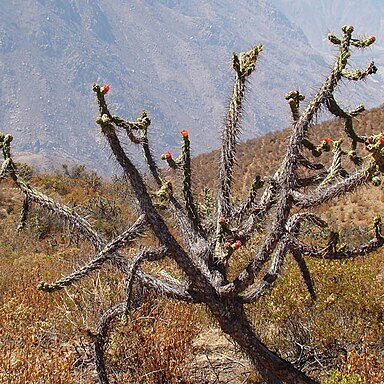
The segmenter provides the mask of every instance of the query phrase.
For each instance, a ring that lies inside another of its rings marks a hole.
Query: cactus
[[[93,334],[94,358],[99,381],[108,384],[108,372],[104,358],[104,347],[114,319],[126,316],[133,307],[138,305],[147,291],[190,303],[204,303],[223,330],[240,346],[267,383],[313,384],[317,382],[263,344],[253,330],[244,308],[244,304],[256,302],[266,290],[271,290],[282,272],[286,260],[291,254],[299,267],[305,284],[314,301],[316,293],[306,258],[344,259],[368,254],[384,245],[380,217],[374,220],[374,237],[366,243],[351,247],[339,246],[339,233],[330,231],[328,244],[324,247],[306,244],[299,236],[302,222],[326,228],[326,223],[311,210],[369,183],[380,185],[380,176],[384,171],[384,134],[367,137],[358,134],[353,127],[354,118],[365,109],[362,105],[348,112],[339,106],[333,95],[341,79],[358,81],[376,72],[376,66],[371,62],[366,69],[353,71],[346,69],[351,55],[351,47],[364,48],[374,43],[375,36],[357,40],[352,37],[353,26],[342,26],[342,36],[328,34],[328,40],[340,48],[330,74],[314,97],[302,112],[299,105],[305,97],[297,90],[285,94],[292,113],[291,135],[286,154],[275,174],[263,180],[257,175],[251,185],[248,199],[236,205],[232,197],[233,170],[240,133],[240,122],[247,81],[254,71],[262,46],[257,46],[232,58],[235,81],[223,131],[217,197],[215,204],[211,192],[204,190],[205,201],[197,204],[193,189],[193,178],[190,155],[190,139],[188,131],[182,130],[181,154],[175,159],[168,151],[161,156],[182,180],[182,190],[178,191],[167,181],[152,154],[148,138],[151,121],[145,111],[134,122],[110,114],[106,97],[111,90],[109,85],[92,84],[100,109],[96,121],[115,158],[120,165],[136,196],[139,208],[139,216],[135,223],[127,225],[127,229],[109,242],[102,238],[84,218],[36,190],[20,176],[11,155],[12,136],[0,133],[0,144],[4,160],[1,167],[0,180],[9,176],[24,195],[24,203],[20,218],[20,231],[26,222],[28,210],[37,205],[71,223],[95,248],[94,258],[77,271],[52,283],[42,282],[38,288],[51,293],[72,284],[104,266],[108,262],[121,272],[125,279],[126,295],[125,301],[114,306],[101,317],[97,333]],[[327,137],[315,146],[308,138],[317,114],[322,106],[344,121],[345,138],[333,141],[333,161],[327,171],[323,163],[310,160],[311,156],[319,158],[331,151],[331,139]],[[145,161],[159,190],[149,194],[146,183],[122,146],[120,136],[125,133],[133,144],[141,147]],[[144,262],[160,260],[166,257],[173,259],[188,279],[181,281],[171,278],[166,272],[160,280],[143,271],[139,266]],[[229,280],[227,272],[236,255],[244,249],[253,255],[237,276]],[[139,236],[149,230],[157,239],[157,248],[143,249],[137,245]],[[159,197],[173,217],[176,227],[172,231],[154,202]],[[124,247],[138,249],[130,261],[118,253]],[[355,168],[354,172],[346,173],[342,162],[349,159]],[[358,156],[356,150],[360,147],[367,148],[368,156],[364,158]],[[342,142],[349,142],[351,146],[348,151],[342,150]],[[262,233],[266,220],[272,224]],[[180,236],[174,237],[176,230]]]

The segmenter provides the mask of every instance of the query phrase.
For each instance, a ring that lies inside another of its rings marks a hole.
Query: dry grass
[[[1,199],[0,288],[0,382],[19,383],[94,383],[94,378],[88,330],[94,331],[101,313],[123,298],[123,280],[115,271],[108,269],[96,273],[74,286],[53,294],[47,294],[35,289],[40,281],[54,281],[83,263],[92,255],[92,248],[54,217],[31,213],[28,227],[15,237],[18,214],[21,204],[20,198],[8,184],[3,183],[0,190]],[[193,351],[192,342],[199,328],[199,323],[196,318],[196,309],[177,303],[158,301],[150,297],[143,306],[133,314],[125,325],[118,324],[110,339],[108,357],[114,382],[160,383],[165,382],[173,383],[188,382],[188,369]],[[123,209],[127,201],[109,195],[115,191],[115,186],[106,184],[93,194],[81,180],[69,180],[60,176],[42,175],[34,179],[33,183],[57,198],[79,207],[86,205],[99,194],[105,195],[120,208],[118,215],[103,222],[102,217],[104,213],[96,210],[99,216],[91,219],[92,223],[108,237],[114,235],[110,225],[117,229],[124,220],[133,218],[132,212]],[[151,242],[151,237],[141,239],[146,243]]]
[[[54,299],[36,290],[36,284],[46,272],[47,266],[52,267],[48,256],[40,254],[21,257],[19,253],[13,255],[2,253],[1,268],[3,276],[1,280],[2,285],[0,307],[0,382],[19,383],[39,383],[48,382],[61,383],[76,382],[73,368],[74,354],[70,339],[63,337],[55,325],[55,319],[57,315]]]
[[[112,270],[96,273],[82,282],[61,292],[50,295],[37,291],[35,287],[40,280],[53,281],[82,263],[92,255],[92,248],[54,218],[35,212],[30,216],[29,225],[21,235],[15,236],[18,212],[21,206],[20,197],[11,184],[2,182],[0,186],[0,225],[1,229],[0,258],[0,382],[23,383],[51,383],[94,382],[87,329],[93,330],[101,313],[122,297],[123,288],[120,276]],[[265,342],[279,352],[320,377],[325,377],[335,368],[329,383],[348,383],[345,378],[358,378],[359,382],[377,384],[382,382],[383,352],[383,270],[381,252],[368,258],[344,263],[319,261],[310,263],[319,296],[316,303],[311,302],[295,266],[292,261],[273,291],[258,304],[249,308],[255,327]],[[198,334],[214,326],[203,309],[156,300],[152,298],[133,314],[125,326],[118,323],[110,338],[108,358],[114,382],[161,383],[202,383],[202,376],[197,376],[196,355],[199,351],[194,344]],[[89,209],[88,203],[96,204],[91,219],[92,224],[109,239],[123,226],[125,221],[135,219],[134,210],[126,209],[134,203],[124,198],[123,186],[104,183],[96,188],[83,176],[76,179],[55,175],[40,175],[31,182],[52,196],[70,204],[80,210]],[[342,242],[357,241],[368,236],[370,222],[384,207],[383,189],[367,187],[338,201],[337,205],[327,206],[320,212],[334,226],[342,229]],[[238,197],[244,195],[254,176],[270,174],[275,170],[287,144],[287,130],[248,141],[241,147],[235,179]],[[218,152],[194,158],[194,178],[199,186],[214,186]],[[380,108],[366,114],[367,127],[380,126],[384,112]],[[318,142],[325,136],[339,137],[330,133],[333,123],[323,123],[316,129]],[[250,258],[252,242],[239,253],[239,263]],[[214,375],[203,378],[208,382],[222,382]],[[100,199],[101,195],[107,197],[112,205],[106,207]],[[168,265],[166,269],[178,276],[175,265]],[[164,266],[158,263],[153,272],[158,273]],[[316,241],[325,241],[323,234],[318,234]],[[239,265],[234,265],[231,274],[239,270]],[[151,237],[142,239],[148,245],[151,241]],[[247,373],[250,382],[258,382]]]

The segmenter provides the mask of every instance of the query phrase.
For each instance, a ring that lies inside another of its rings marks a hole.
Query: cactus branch
[[[16,166],[10,158],[9,170],[9,174],[17,186],[24,195],[26,200],[28,198],[29,203],[33,202],[56,215],[62,220],[70,223],[86,238],[97,248],[101,246],[103,242],[100,236],[96,233],[85,219],[76,213],[69,207],[65,205],[62,205],[30,186],[23,178],[18,175]]]
[[[109,130],[104,133],[112,151],[116,159],[121,166],[131,185],[135,193],[139,203],[141,211],[143,212],[150,227],[163,246],[169,248],[169,254],[185,272],[195,285],[204,291],[212,292],[211,280],[212,276],[206,264],[201,260],[200,256],[196,257],[192,260],[190,255],[187,254],[170,232],[164,220],[157,211],[152,202],[149,194],[142,178],[137,169],[126,155],[114,130]]]
[[[110,259],[110,255],[123,246],[133,242],[142,233],[146,226],[144,215],[141,215],[135,223],[131,227],[105,246],[91,261],[80,269],[61,279],[55,282],[50,284],[43,282],[39,284],[38,288],[43,291],[50,292],[58,290],[70,285],[88,275],[92,272],[101,268],[102,265]]]
[[[338,249],[337,245],[339,241],[339,234],[335,232],[331,231],[327,247],[322,248],[315,246],[310,246],[300,241],[296,238],[292,236],[289,239],[289,246],[291,250],[300,253],[300,255],[316,258],[329,259],[339,259],[339,260],[363,256],[377,250],[384,245],[384,239],[382,235],[381,221],[381,217],[376,217],[373,224],[375,233],[375,236],[369,241],[356,246],[350,247],[343,246]]]
[[[333,159],[332,163],[327,172],[327,175],[321,183],[319,187],[320,188],[321,188],[328,184],[333,182],[335,178],[339,176],[343,176],[345,171],[342,166],[342,156],[346,154],[342,151],[341,146],[342,141],[340,140],[334,142],[334,146],[333,153],[334,151]]]
[[[307,159],[303,156],[299,156],[298,161],[299,165],[311,170],[320,170],[324,168],[324,164],[320,163],[314,163]]]
[[[28,197],[25,197],[24,199],[22,208],[20,213],[19,222],[17,229],[18,232],[22,230],[25,226],[27,222],[30,204]]]
[[[233,67],[236,73],[236,78],[231,99],[226,118],[225,126],[222,135],[222,147],[220,165],[218,201],[218,212],[217,217],[226,217],[230,216],[230,206],[231,186],[233,175],[233,167],[235,162],[236,150],[240,133],[239,127],[247,77],[254,71],[258,56],[262,50],[261,44],[246,52],[242,52],[239,56],[233,53]]]
[[[317,297],[313,280],[308,267],[302,254],[295,249],[291,249],[291,252],[299,268],[304,281],[306,285],[308,291],[313,301],[314,300],[315,301]]]
[[[182,155],[181,153],[182,161],[183,185],[183,193],[185,201],[185,207],[189,218],[193,224],[196,231],[203,233],[203,231],[196,206],[194,200],[192,191],[191,172],[190,142],[189,138],[188,131],[185,130],[181,131],[183,140],[182,147]]]
[[[140,265],[145,261],[154,261],[163,259],[167,253],[167,248],[163,248],[155,251],[148,249],[144,250],[135,256],[131,262],[131,266],[129,270],[125,272],[126,277],[125,286],[125,315],[127,316],[132,304],[132,291],[134,280],[135,280],[137,271]]]
[[[94,345],[93,355],[96,371],[98,378],[100,384],[109,384],[109,381],[104,356],[105,351],[105,347],[107,336],[113,322],[117,317],[121,316],[124,312],[125,307],[125,303],[120,303],[106,311],[100,319],[97,331],[97,334],[89,334],[93,340],[93,347]]]
[[[363,185],[367,184],[371,178],[371,173],[375,166],[371,165],[370,166],[359,171],[336,183],[325,188],[304,194],[296,192],[292,193],[292,195],[295,205],[300,208],[310,208],[315,207],[332,200],[340,197],[355,190]]]
[[[2,162],[2,165],[0,171],[0,180],[6,177],[7,173],[10,164],[10,160],[11,159],[7,158]]]
[[[271,256],[283,234],[282,225],[287,219],[292,205],[292,197],[294,193],[291,187],[296,184],[296,172],[298,165],[297,159],[300,157],[300,147],[308,134],[308,130],[315,116],[320,108],[334,91],[340,80],[347,63],[350,56],[349,48],[353,30],[353,26],[342,26],[343,34],[335,64],[331,73],[313,99],[301,115],[293,124],[293,131],[286,155],[282,162],[281,169],[277,171],[281,178],[281,190],[275,220],[270,232],[254,257],[237,277],[231,282],[220,289],[221,296],[231,295],[242,292],[249,286],[253,284],[255,278],[263,266]],[[357,175],[355,175],[347,179],[343,184],[338,183],[333,189],[331,185],[322,196],[333,198],[340,194],[345,193],[363,184],[369,180],[370,168]],[[325,202],[317,200],[317,206]]]
[[[368,76],[377,72],[377,68],[374,64],[374,62],[369,63],[369,64],[365,70],[360,70],[352,71],[344,69],[342,70],[341,75],[346,79],[355,81],[362,80]]]
[[[154,179],[160,190],[166,189],[167,197],[171,205],[171,210],[174,217],[182,229],[183,238],[190,249],[196,248],[196,244],[201,245],[205,238],[204,234],[198,222],[189,220],[183,211],[181,204],[173,194],[169,195],[168,190],[169,183],[165,182],[154,159],[149,145],[148,136],[148,128],[152,122],[145,111],[141,115],[134,123],[116,116],[111,116],[111,119],[104,123],[102,131],[108,136],[108,132],[115,135],[115,130],[112,124],[125,129],[128,135],[134,130],[140,132],[140,137],[131,139],[133,143],[141,145],[145,160]],[[106,100],[99,86],[99,91],[96,84],[96,91],[100,114],[110,115]],[[177,167],[179,165],[169,156],[165,155],[166,160],[173,166]],[[193,203],[189,218],[197,216],[197,211]],[[188,154],[186,159],[190,170],[190,154]],[[192,193],[190,190],[189,197],[192,198]],[[97,122],[102,121],[102,115]],[[125,156],[124,150],[120,152]],[[189,176],[189,186],[190,184],[190,174]],[[107,125],[111,126],[106,129]]]
[[[259,283],[248,292],[241,296],[244,303],[252,303],[259,299],[261,296],[271,289],[273,284],[277,279],[283,267],[286,254],[288,250],[287,244],[285,239],[283,239],[277,251],[274,255],[270,266],[268,270],[263,277],[260,283]]]
[[[125,314],[126,308],[126,303],[122,302],[107,310],[100,318],[96,334],[89,334],[93,340],[93,354],[96,371],[100,384],[109,384],[109,381],[104,357],[108,334],[114,321],[118,318]],[[142,289],[136,293],[136,297],[131,301],[130,310],[139,307],[146,295],[146,291]]]
[[[242,221],[243,218],[255,205],[257,195],[257,191],[261,189],[264,185],[264,182],[258,174],[252,182],[249,193],[248,197],[241,205],[234,209],[233,213],[232,211],[232,216],[237,219],[237,220]]]

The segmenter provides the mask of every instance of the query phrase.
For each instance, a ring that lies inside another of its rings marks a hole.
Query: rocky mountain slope
[[[245,138],[252,138],[263,132],[284,128],[289,120],[289,112],[283,96],[286,91],[297,88],[306,94],[313,94],[325,75],[329,66],[321,54],[311,47],[303,31],[292,22],[269,1],[261,0],[192,0],[187,2],[179,0],[86,0],[11,0],[3,3],[0,12],[0,72],[3,78],[0,93],[2,130],[15,135],[15,148],[21,160],[29,162],[41,169],[57,166],[63,163],[79,162],[105,173],[118,170],[117,166],[110,163],[104,142],[94,121],[98,111],[90,85],[94,81],[110,84],[111,88],[108,98],[112,113],[135,120],[143,109],[148,111],[153,123],[152,130],[153,145],[157,154],[178,146],[180,129],[189,129],[195,155],[218,147],[221,127],[231,90],[232,76],[230,65],[232,51],[246,50],[255,44],[263,43],[264,49],[257,72],[251,82],[252,91],[249,96],[245,116]],[[324,39],[326,33],[319,30],[318,40]]]

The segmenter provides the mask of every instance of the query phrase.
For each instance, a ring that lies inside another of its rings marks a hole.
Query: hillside
[[[237,164],[235,176],[235,183],[238,197],[246,195],[251,182],[256,175],[265,176],[272,176],[285,152],[289,134],[289,128],[282,131],[267,133],[261,137],[249,140],[240,145],[237,157]],[[384,215],[384,193],[382,187],[367,186],[343,199],[333,206],[329,206],[323,209],[336,225],[347,227],[353,223],[362,226],[369,225],[373,217],[380,214]],[[216,177],[218,173],[218,161],[220,154],[219,149],[206,154],[199,155],[193,159],[194,173],[194,179],[196,183],[196,191],[205,186],[215,190]],[[384,131],[384,106],[364,112],[355,122],[356,132],[367,135],[376,134]],[[324,137],[330,137],[333,141],[345,138],[342,121],[338,120],[329,120],[320,123],[313,128],[311,138],[314,143],[320,143]],[[347,158],[344,163],[348,164]]]

